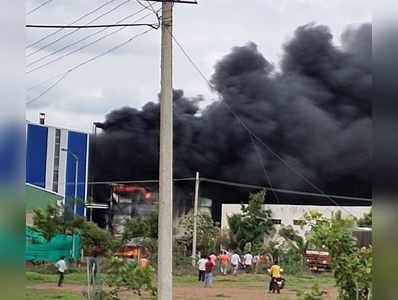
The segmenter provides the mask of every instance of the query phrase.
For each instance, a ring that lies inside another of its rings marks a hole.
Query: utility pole
[[[194,220],[193,227],[193,234],[192,253],[192,266],[196,266],[196,258],[197,238],[197,226],[198,208],[199,188],[200,181],[199,178],[199,172],[196,172],[195,188],[194,205],[194,217],[193,222]]]
[[[173,238],[172,234],[173,230],[173,98],[172,75],[172,30],[173,2],[162,2],[162,43],[161,58],[161,85],[160,108],[160,159],[159,182],[159,220],[158,253],[158,300],[172,300],[172,242]]]
[[[78,187],[78,178],[79,162],[79,158],[77,154],[70,150],[66,148],[62,148],[61,151],[63,151],[69,154],[71,154],[75,161],[75,167],[74,186],[74,191],[73,210],[73,221],[76,217],[77,211],[77,207]],[[72,238],[72,257],[74,260],[75,256],[75,236],[73,233]]]
[[[161,51],[161,85],[160,108],[160,153],[159,176],[159,191],[158,258],[158,300],[172,300],[173,280],[172,276],[173,256],[173,154],[173,104],[172,65],[173,24],[173,7],[174,3],[188,3],[193,4],[197,1],[177,0],[153,0],[157,2],[162,2]]]

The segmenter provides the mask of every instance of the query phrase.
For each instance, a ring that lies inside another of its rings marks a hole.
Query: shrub
[[[326,294],[326,291],[321,291],[318,285],[314,285],[310,291],[304,292],[298,292],[297,295],[299,300],[322,300],[324,295]]]
[[[120,300],[120,292],[123,290],[128,290],[132,291],[140,296],[142,295],[142,291],[148,291],[152,293],[152,295],[156,295],[156,288],[154,279],[155,275],[154,269],[151,267],[140,267],[137,263],[133,262],[128,262],[120,258],[116,257],[112,257],[109,261],[106,270],[107,275],[106,279],[107,283],[111,288],[111,291],[109,293],[109,298],[113,300]]]
[[[372,252],[372,248],[365,248],[359,249],[356,245],[352,232],[354,225],[354,220],[350,218],[343,218],[340,212],[328,219],[324,217],[320,214],[315,212],[311,212],[306,215],[306,219],[308,223],[312,228],[310,238],[312,243],[319,247],[325,246],[328,250],[332,259],[331,264],[339,291],[339,299],[344,300],[350,300],[354,299],[365,300],[369,299],[370,290],[372,281],[372,267],[373,263]]]

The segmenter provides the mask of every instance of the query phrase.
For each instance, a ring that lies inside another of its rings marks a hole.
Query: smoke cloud
[[[269,185],[266,174],[274,187],[314,191],[305,181],[290,170],[263,146],[257,142],[257,152],[249,135],[227,108],[226,103],[257,136],[290,165],[326,192],[357,196],[371,196],[370,172],[372,111],[371,93],[372,83],[371,62],[372,30],[371,23],[349,27],[341,37],[341,45],[336,46],[329,28],[322,25],[308,24],[297,28],[292,39],[284,45],[280,68],[277,68],[262,55],[254,43],[235,48],[217,63],[211,81],[219,100],[199,111],[198,103],[203,99],[199,97],[187,97],[182,90],[174,90],[174,177],[193,177],[197,170],[205,177],[263,185]],[[153,179],[158,177],[159,104],[151,101],[141,109],[126,107],[113,111],[106,116],[103,132],[93,140],[91,172],[95,181],[112,180],[132,180]],[[241,194],[218,187],[209,187],[203,191],[217,201],[245,201]],[[291,199],[280,194],[278,200]],[[270,201],[276,201],[270,194]]]

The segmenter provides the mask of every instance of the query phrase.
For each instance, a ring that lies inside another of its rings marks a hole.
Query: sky
[[[95,34],[99,29],[64,30],[33,46],[26,49],[27,75],[25,80],[27,89],[27,101],[34,99],[59,80],[57,84],[45,94],[27,106],[26,117],[29,121],[38,122],[39,112],[46,112],[46,124],[91,132],[94,122],[104,120],[106,114],[115,109],[127,106],[139,108],[149,101],[157,101],[160,85],[160,30],[154,30],[134,39],[129,43],[76,69],[62,79],[62,74],[81,63],[99,55],[141,33],[148,30],[148,27],[129,27],[111,35],[118,28],[111,28]],[[298,26],[312,22],[329,26],[335,37],[335,43],[339,45],[339,37],[346,27],[372,21],[372,2],[368,0],[249,0],[245,1],[227,0],[199,0],[198,5],[178,4],[174,5],[174,34],[208,79],[212,76],[215,64],[235,46],[242,46],[250,42],[256,43],[261,53],[278,68],[278,63],[282,53],[282,46],[291,37]],[[135,0],[83,0],[79,1],[53,0],[36,11],[28,13],[45,0],[28,0],[26,24],[69,24],[81,16],[103,5],[101,9],[75,24],[85,24],[112,9],[113,11],[90,24],[111,24],[143,9]],[[205,99],[202,104],[202,108],[216,99],[217,95],[211,92],[206,83],[193,68],[176,45],[174,50],[174,88],[183,89],[187,96],[203,95]],[[26,28],[26,46],[32,44],[55,30]],[[132,22],[147,15],[141,22],[156,23],[156,18],[147,9],[122,23]],[[43,65],[69,52],[75,52],[45,66]],[[91,43],[105,35],[109,35],[98,42]],[[90,35],[92,36],[81,42],[77,41]],[[55,51],[59,51],[54,55],[44,58]],[[154,9],[161,6],[153,2]],[[54,41],[67,34],[69,35],[58,41]],[[65,48],[64,53],[58,50]]]

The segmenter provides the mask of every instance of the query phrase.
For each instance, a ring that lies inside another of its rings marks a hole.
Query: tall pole
[[[77,218],[76,217],[77,209],[77,194],[78,188],[77,190],[78,184],[78,173],[79,161],[77,156],[73,154],[73,156],[75,160],[75,172],[74,193],[73,212],[73,219]],[[75,235],[73,232],[72,239],[72,258],[75,259]]]
[[[74,199],[73,214],[73,218],[75,219],[77,212],[77,205],[78,189],[78,174],[79,162],[78,157],[74,155],[75,163],[75,171],[74,194]]]
[[[194,205],[193,233],[192,255],[192,265],[195,266],[196,262],[196,257],[197,239],[197,225],[198,211],[198,207],[199,187],[199,182],[200,184],[199,176],[199,172],[196,172],[195,188]]]
[[[158,254],[158,300],[172,300],[172,258],[173,204],[173,127],[173,110],[172,69],[172,14],[173,3],[169,2],[162,2],[162,42],[161,59],[161,86],[160,109],[160,157],[159,180],[159,221]]]

